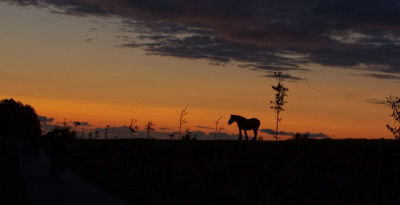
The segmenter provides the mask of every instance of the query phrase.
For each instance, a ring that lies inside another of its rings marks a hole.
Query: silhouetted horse
[[[260,124],[260,122],[259,120],[255,118],[247,119],[241,116],[237,115],[231,115],[231,117],[228,122],[229,125],[235,122],[237,123],[239,130],[239,136],[238,140],[242,140],[242,130],[244,130],[245,136],[246,137],[245,139],[247,142],[248,138],[246,130],[253,130],[254,134],[253,140],[255,141],[257,138],[257,132],[259,128]]]

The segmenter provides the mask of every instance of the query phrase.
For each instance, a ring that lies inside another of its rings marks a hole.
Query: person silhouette
[[[66,146],[62,140],[60,135],[58,136],[57,136],[55,140],[52,144],[51,147],[51,171],[54,176],[58,177],[64,170],[64,157],[66,153],[67,149]]]

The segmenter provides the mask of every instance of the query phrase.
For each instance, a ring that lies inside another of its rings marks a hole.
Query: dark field
[[[398,173],[399,169],[399,141],[386,140],[382,143],[380,156],[380,140],[316,140],[268,142],[236,141],[210,141],[146,140],[116,140],[78,140],[68,142],[69,151],[67,162],[76,172],[118,194],[135,204],[262,204],[263,200],[267,204],[395,204],[400,202]]]

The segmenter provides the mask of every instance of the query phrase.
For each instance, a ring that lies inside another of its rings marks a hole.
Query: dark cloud
[[[41,116],[39,115],[38,117],[39,121],[44,122],[53,122],[54,118],[49,118],[45,116]]]
[[[92,0],[2,0],[23,6],[31,5],[43,8],[47,7],[55,12],[69,15],[82,16],[92,15],[99,16],[119,16],[124,19],[123,26],[120,31],[144,34],[138,38],[141,42],[124,43],[121,47],[139,47],[147,51],[151,55],[170,56],[191,59],[206,59],[215,65],[223,65],[229,63],[238,63],[253,70],[284,71],[301,70],[304,64],[313,63],[329,66],[337,66],[390,73],[400,73],[400,2],[391,0],[371,1],[356,1],[338,0],[334,1],[320,0],[302,0],[298,1],[288,0],[275,1],[253,0],[205,0],[201,1],[179,0],[158,0],[154,1],[140,0],[112,0],[108,1]]]
[[[323,132],[317,133],[319,132],[315,133],[305,132],[307,133],[303,133],[301,134],[305,134],[309,136],[309,138],[329,138],[330,140],[330,136],[327,135],[322,133]]]
[[[193,35],[181,38],[170,35],[155,35],[143,36],[143,35],[138,38],[154,41],[151,43],[145,43],[139,44],[135,42],[121,45],[121,47],[141,47],[148,52],[149,55],[171,56],[174,57],[192,59],[206,59],[210,61],[215,65],[220,65],[235,62],[248,63],[241,66],[259,70],[289,71],[290,70],[301,70],[305,71],[305,69],[300,68],[297,61],[287,57],[282,57],[286,53],[272,48],[264,48],[256,45],[227,42],[217,37],[204,35]]]
[[[310,137],[308,138],[331,138],[327,135],[322,133],[313,133],[308,132],[304,133],[300,133],[303,135],[306,134]],[[267,128],[269,129],[261,129],[260,132],[263,132],[271,135],[275,135],[275,130],[271,129]],[[296,134],[292,132],[288,132],[280,131],[279,130],[278,135],[289,136],[293,136]]]
[[[74,121],[73,124],[75,126],[92,126],[87,122]]]
[[[284,80],[288,80],[290,82],[305,81],[306,81],[306,79],[298,77],[297,77],[290,75],[282,74],[281,76]],[[276,78],[275,74],[269,74],[262,76],[263,77],[272,78]]]
[[[271,135],[275,135],[275,130],[271,129],[267,128],[269,129],[261,129],[260,132],[263,132]],[[292,136],[296,134],[292,132],[288,132],[280,131],[279,130],[278,135]]]

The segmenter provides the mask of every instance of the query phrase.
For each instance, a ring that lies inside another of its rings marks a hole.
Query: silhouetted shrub
[[[307,140],[309,136],[308,135],[308,134],[301,135],[299,132],[295,134],[294,139],[295,140]]]

